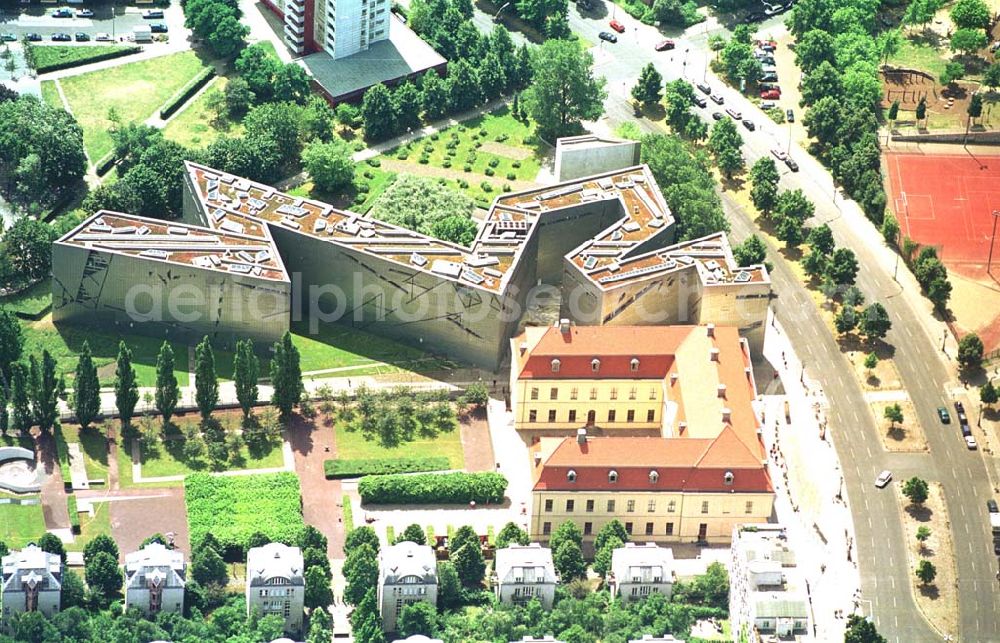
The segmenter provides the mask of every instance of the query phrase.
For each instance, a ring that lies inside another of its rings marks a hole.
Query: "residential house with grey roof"
[[[2,606],[2,630],[10,635],[14,616],[21,613],[37,611],[49,618],[60,612],[63,565],[60,555],[46,552],[33,543],[19,551],[13,552],[2,558],[2,586],[0,586],[0,602]]]
[[[183,552],[176,549],[169,549],[162,544],[153,542],[138,551],[125,555],[125,610],[134,607],[140,610],[147,616],[154,616],[161,612],[183,613],[186,579],[186,565]]]
[[[270,543],[261,547],[250,548],[247,557],[246,602],[248,615],[256,609],[263,616],[278,614],[285,619],[285,631],[289,633],[298,633],[302,631],[305,589],[303,556],[300,548],[287,546],[281,543]]]
[[[548,610],[552,608],[557,580],[551,550],[536,543],[526,545],[515,545],[496,551],[493,580],[495,594],[502,603],[524,605],[534,598],[538,599],[544,609]]]

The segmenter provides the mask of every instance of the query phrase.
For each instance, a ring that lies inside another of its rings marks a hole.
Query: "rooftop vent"
[[[727,388],[726,384],[719,384],[717,387],[717,396],[720,398],[726,398],[726,392]]]
[[[710,360],[714,362],[720,362],[719,357],[720,353],[718,348],[712,347],[709,352],[710,354]]]
[[[569,334],[571,327],[571,321],[567,318],[561,318],[559,321],[559,329],[562,334]]]
[[[723,407],[721,410],[722,418],[723,422],[728,423],[731,421],[731,409],[727,407]]]
[[[715,335],[715,325],[714,323],[710,323],[706,325],[706,330],[708,338],[709,337],[714,337]]]
[[[587,443],[587,431],[584,427],[577,430],[577,434],[576,438],[578,444],[583,445]]]

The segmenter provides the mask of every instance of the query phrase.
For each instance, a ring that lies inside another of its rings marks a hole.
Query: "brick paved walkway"
[[[324,475],[323,460],[336,458],[335,436],[332,428],[296,416],[286,431],[286,439],[294,452],[295,470],[300,479],[304,520],[318,529],[328,538],[328,555],[332,558],[342,558],[345,533],[340,505],[343,493],[340,480],[327,480]]]
[[[495,471],[496,465],[485,411],[477,410],[466,413],[460,418],[460,427],[466,470],[472,472]]]
[[[50,531],[70,528],[64,483],[56,455],[56,449],[55,440],[49,432],[35,435],[35,446],[39,465],[43,467],[45,478],[41,491],[41,502],[46,530]]]

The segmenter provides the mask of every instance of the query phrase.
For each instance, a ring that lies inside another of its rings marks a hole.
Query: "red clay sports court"
[[[922,245],[935,246],[941,259],[949,266],[970,277],[979,279],[986,278],[986,267],[993,227],[993,210],[1000,210],[1000,156],[936,155],[887,153],[885,157],[889,183],[889,204],[894,210],[902,233]],[[1000,242],[994,249],[993,274],[1000,269]]]

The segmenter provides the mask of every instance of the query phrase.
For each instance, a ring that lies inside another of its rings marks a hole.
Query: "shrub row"
[[[463,504],[471,502],[484,503],[501,503],[508,483],[504,476],[496,473],[459,473],[441,474],[393,475],[367,476],[360,479],[358,489],[363,501],[378,504]]]
[[[95,171],[98,176],[103,176],[109,172],[112,167],[116,164],[117,160],[114,152],[110,152],[96,161],[95,167]]]
[[[185,498],[191,542],[197,542],[210,531],[225,549],[226,557],[242,557],[248,547],[249,538],[256,532],[264,534],[272,542],[294,543],[304,527],[302,516],[299,481],[295,473],[283,473],[240,476],[213,476],[206,473],[193,474],[185,478]]]
[[[353,510],[350,497],[345,494],[342,498],[342,511],[345,533],[348,534],[354,529]]]
[[[35,69],[38,74],[47,73],[108,60],[137,53],[143,50],[141,46],[116,46],[100,46],[100,53],[93,53],[97,47],[87,46],[83,47],[79,46],[63,47],[58,46],[30,47],[34,51]]]
[[[378,475],[445,470],[449,468],[449,461],[447,457],[440,456],[436,457],[410,457],[367,459],[325,460],[324,465],[326,479],[350,478],[368,475]]]
[[[160,118],[167,119],[174,113],[216,75],[214,68],[206,67],[193,78],[164,103],[160,110]]]
[[[81,529],[76,496],[70,493],[67,497],[67,507],[69,516],[69,520],[72,532],[75,534],[80,534]]]

